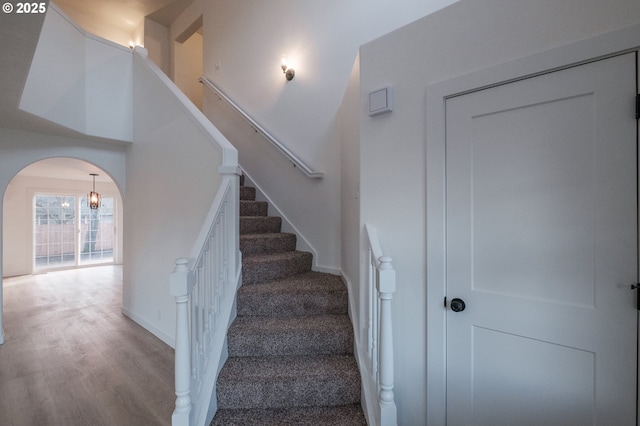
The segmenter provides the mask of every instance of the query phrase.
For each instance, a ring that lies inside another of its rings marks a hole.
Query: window
[[[101,263],[108,263],[113,262],[114,233],[114,198],[108,197],[102,197],[100,209],[92,210],[88,207],[86,196],[40,195],[35,195],[34,200],[34,269],[38,270]]]
[[[80,236],[79,240],[80,264],[104,263],[113,261],[114,210],[114,198],[102,197],[100,208],[93,210],[88,207],[88,201],[86,197],[81,197],[80,206]]]

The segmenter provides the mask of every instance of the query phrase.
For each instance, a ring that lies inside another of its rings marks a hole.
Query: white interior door
[[[634,102],[636,90],[636,56],[631,53],[451,98],[446,101],[447,339],[447,423],[454,425],[636,425],[637,316],[636,296],[629,286],[638,281],[636,124]],[[454,297],[465,302],[465,309],[456,313],[452,310]]]

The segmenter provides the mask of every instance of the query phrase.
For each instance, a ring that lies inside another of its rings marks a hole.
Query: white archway
[[[57,250],[62,248],[50,241],[45,245],[35,244],[31,233],[41,234],[34,227],[51,231],[50,225],[33,225],[33,197],[47,200],[51,196],[64,196],[75,205],[65,208],[65,216],[73,218],[73,225],[65,226],[66,231],[65,240],[76,238],[76,228],[80,225],[75,218],[77,214],[75,204],[92,189],[92,173],[96,173],[96,188],[105,200],[113,203],[113,209],[108,219],[114,223],[107,225],[116,231],[112,238],[107,234],[108,239],[113,241],[113,263],[122,264],[122,203],[118,188],[105,171],[94,165],[85,161],[71,158],[52,158],[35,162],[22,169],[10,182],[5,192],[3,203],[3,246],[7,248],[3,253],[3,276],[25,275],[40,271],[44,268],[70,268],[83,263],[79,256],[74,256],[79,248],[65,241],[65,252],[70,250],[74,253],[72,263],[65,262],[58,265],[56,261],[48,262],[35,270],[34,262],[37,252],[47,248]],[[82,238],[86,233],[78,234]]]
[[[54,158],[65,158],[79,160],[98,168],[111,178],[122,207],[125,197],[125,147],[121,145],[99,144],[88,146],[68,140],[60,141],[55,137],[48,137],[44,135],[29,134],[7,130],[2,133],[10,133],[11,138],[0,149],[0,202],[0,281],[5,275],[3,265],[4,252],[8,249],[4,247],[4,200],[9,184],[18,173],[26,167],[39,161]],[[0,285],[0,344],[4,344],[2,285]],[[89,183],[87,178],[87,189]]]

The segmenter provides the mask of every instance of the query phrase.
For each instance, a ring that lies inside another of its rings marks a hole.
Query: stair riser
[[[251,257],[243,259],[242,281],[243,285],[254,284],[287,277],[293,275],[300,274],[311,270],[312,262],[312,255],[309,253],[300,253],[299,255],[289,258],[277,259],[269,261],[257,262]]]
[[[256,189],[253,187],[249,187],[241,186],[240,189],[240,200],[245,200],[250,201],[255,200],[256,196]]]
[[[284,380],[275,380],[264,382],[254,382],[238,381],[234,383],[219,383],[217,388],[218,408],[223,409],[268,408],[324,406],[334,406],[360,403],[360,385],[359,376],[355,376],[348,381],[343,377],[332,380],[324,380],[311,377],[300,377],[298,381]]]
[[[263,295],[245,294],[241,292],[238,294],[237,305],[237,311],[238,315],[255,316],[296,316],[311,315],[334,314],[347,314],[348,310],[346,293],[330,294],[315,294],[311,295],[296,293],[282,293]]]
[[[229,357],[240,356],[305,355],[331,355],[352,354],[354,345],[352,331],[344,328],[340,329],[306,332],[293,330],[289,332],[283,332],[270,334],[255,332],[239,335],[230,330],[228,337],[228,343]]]
[[[241,235],[254,234],[275,233],[280,232],[282,221],[280,217],[241,217],[239,225]]]
[[[248,201],[244,200],[240,202],[240,216],[267,216],[268,208],[268,203],[259,201]]]
[[[294,251],[296,248],[296,238],[295,234],[280,234],[253,235],[249,236],[244,236],[240,238],[240,250],[245,257],[257,254],[275,253],[279,252]]]

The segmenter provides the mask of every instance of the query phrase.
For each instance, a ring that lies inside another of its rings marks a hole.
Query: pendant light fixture
[[[88,204],[90,208],[91,209],[98,209],[100,204],[100,196],[95,190],[95,177],[99,175],[98,174],[92,173],[89,175],[93,177],[93,191],[90,192],[88,196]]]

